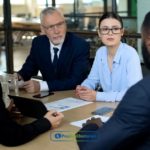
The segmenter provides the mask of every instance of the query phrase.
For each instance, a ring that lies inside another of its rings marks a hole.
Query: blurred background
[[[138,52],[141,59],[141,64],[144,66],[141,53],[141,40],[140,27],[142,22],[145,15],[149,10],[150,2],[149,0],[62,0],[18,0],[20,1],[12,0],[0,0],[0,54],[0,71],[3,72],[11,73],[20,69],[26,58],[30,50],[32,39],[36,36],[40,34],[40,26],[39,15],[42,9],[46,7],[52,6],[58,8],[64,12],[67,24],[69,30],[83,37],[90,43],[91,47],[90,55],[90,59],[93,60],[96,51],[98,47],[102,44],[97,35],[96,31],[98,23],[99,17],[105,12],[109,11],[114,11],[118,13],[123,19],[125,31],[125,34],[122,41],[126,42],[132,46],[135,47]]]

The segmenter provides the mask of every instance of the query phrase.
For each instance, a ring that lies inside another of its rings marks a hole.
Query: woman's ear
[[[99,29],[97,31],[99,37],[101,38],[101,35]]]
[[[123,27],[121,31],[121,36],[123,36],[125,31],[125,29]]]

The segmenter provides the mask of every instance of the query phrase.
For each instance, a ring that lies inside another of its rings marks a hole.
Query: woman
[[[110,13],[106,13],[100,18],[99,23],[98,34],[100,38],[104,45],[97,50],[96,56],[91,70],[89,75],[87,79],[84,80],[82,84],[76,87],[76,95],[80,98],[89,101],[120,101],[127,90],[128,88],[137,82],[142,79],[142,73],[141,69],[139,56],[134,48],[126,44],[121,42],[121,39],[124,33],[123,23],[121,17],[116,14],[112,12]],[[100,91],[96,91],[97,86],[98,86],[102,89],[101,93]]]
[[[0,144],[2,144],[8,146],[15,146],[23,144],[31,140],[40,134],[47,131],[51,128],[53,128],[57,127],[60,123],[63,117],[63,114],[61,113],[55,113],[56,116],[54,116],[54,112],[48,112],[41,118],[29,124],[23,125],[21,125],[12,120],[7,109],[5,107],[2,97],[2,92],[1,83],[0,86]]]
[[[150,131],[149,133],[150,125],[150,91],[149,93],[150,85],[150,76],[148,76],[130,88],[126,93],[124,97],[117,107],[111,118],[106,122],[102,125],[98,123],[96,119],[88,120],[88,121],[85,125],[77,134],[77,141],[80,148],[80,150],[149,150],[150,148]],[[148,12],[145,16],[142,25],[142,29],[141,31],[143,44],[142,45],[142,51],[144,60],[144,64],[150,69],[150,12]],[[91,133],[97,135],[95,141],[89,142],[90,138],[89,139]]]

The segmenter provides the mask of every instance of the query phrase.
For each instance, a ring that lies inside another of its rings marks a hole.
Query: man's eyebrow
[[[41,24],[46,27],[47,26],[53,26],[61,23],[65,23],[65,20],[61,20],[63,21],[60,21],[54,24],[47,25]]]

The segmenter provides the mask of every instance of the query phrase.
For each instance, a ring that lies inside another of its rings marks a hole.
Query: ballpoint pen
[[[52,116],[56,117],[57,116],[57,112],[53,112],[55,113],[52,113]]]

